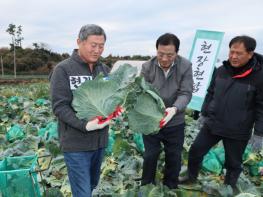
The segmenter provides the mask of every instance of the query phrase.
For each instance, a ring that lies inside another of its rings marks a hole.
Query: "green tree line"
[[[69,57],[69,53],[58,54],[60,53],[52,52],[51,50],[39,47],[39,45],[35,43],[33,44],[38,47],[28,48],[16,47],[16,67],[18,74],[48,74],[55,65],[59,62]],[[13,65],[14,67],[13,58],[13,50],[10,46],[10,48],[0,48],[0,56],[2,56],[2,60],[5,74],[13,74]],[[109,55],[105,57],[101,57],[101,61],[110,67],[112,67],[115,62],[119,60],[148,60],[152,57],[148,56],[135,55],[133,56],[115,56]]]
[[[1,65],[2,74],[16,74],[16,72],[19,74],[48,74],[57,63],[71,56],[67,53],[60,54],[52,51],[47,44],[43,43],[32,43],[33,48],[23,48],[22,43],[24,39],[22,35],[22,30],[23,30],[21,25],[17,26],[11,23],[5,31],[11,36],[10,47],[0,47],[0,51]],[[110,67],[112,67],[114,63],[118,60],[146,60],[150,59],[150,56],[143,56],[139,55],[129,56],[112,56],[111,54],[106,57],[102,57],[101,61]]]
[[[60,61],[61,61],[69,56],[68,54],[59,54],[48,50],[43,48],[35,49],[27,48],[23,49],[22,47],[17,47],[16,45],[16,65],[17,69],[16,69],[18,73],[27,73],[34,74],[32,73],[41,74],[46,74],[52,69],[53,65],[54,65]],[[14,63],[13,62],[13,53],[11,48],[0,48],[0,54],[2,57],[3,66],[5,74],[12,74],[13,70]]]

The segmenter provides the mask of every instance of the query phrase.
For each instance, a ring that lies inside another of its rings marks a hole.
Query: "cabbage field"
[[[57,123],[56,119],[52,113],[49,95],[49,85],[46,81],[39,83],[27,83],[12,85],[0,85],[0,174],[2,169],[1,166],[5,158],[12,156],[23,156],[30,155],[47,156],[39,159],[39,164],[37,170],[45,169],[42,173],[38,172],[38,177],[39,187],[44,196],[55,197],[63,196],[70,197],[71,195],[69,182],[67,178],[67,170],[59,147],[57,131]],[[189,185],[179,185],[179,188],[175,190],[170,190],[161,184],[162,180],[162,172],[164,165],[164,154],[160,155],[156,179],[158,185],[147,185],[140,188],[140,179],[142,172],[142,156],[144,149],[141,134],[132,132],[127,121],[127,116],[124,112],[123,116],[116,119],[109,132],[109,141],[101,171],[101,179],[99,185],[94,192],[94,196],[123,196],[132,197],[136,196],[147,197],[175,196],[182,197],[213,196],[234,196],[231,188],[227,187],[223,184],[225,169],[223,168],[224,158],[224,151],[221,144],[214,148],[205,156],[202,167],[202,171],[197,184]],[[244,170],[238,182],[238,187],[240,192],[237,196],[262,196],[263,192],[263,151],[255,153],[251,151],[250,146],[248,146],[243,156]],[[187,160],[187,153],[192,142],[199,130],[198,122],[192,119],[192,111],[188,109],[186,117],[186,134],[183,154],[182,173],[186,170]]]

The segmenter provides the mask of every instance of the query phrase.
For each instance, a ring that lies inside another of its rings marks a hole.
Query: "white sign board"
[[[193,87],[193,94],[192,99],[188,106],[189,108],[200,111],[206,94],[207,89],[209,85],[214,68],[216,60],[224,33],[220,32],[201,30],[197,30],[191,51],[190,58],[189,58],[192,63],[193,75],[194,84]]]

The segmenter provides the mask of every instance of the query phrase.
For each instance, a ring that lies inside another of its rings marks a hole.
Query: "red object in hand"
[[[121,106],[117,106],[115,109],[115,111],[107,116],[106,118],[101,116],[97,116],[96,119],[97,117],[99,121],[98,124],[102,124],[107,121],[117,117],[121,115],[124,110]]]
[[[109,120],[110,120],[112,119],[108,116],[109,117],[105,118],[101,116],[99,116],[95,117],[99,120],[98,123],[98,124],[102,124]]]
[[[119,116],[123,113],[124,109],[120,106],[117,106],[114,112],[112,113],[112,117],[115,118]]]
[[[93,119],[87,122],[86,126],[86,130],[89,131],[91,131],[101,129],[107,126],[108,124],[109,126],[110,120],[106,118],[101,117],[103,116],[98,116]]]
[[[177,112],[177,108],[175,107],[169,107],[165,109],[165,116],[161,119],[160,124],[160,128],[164,127],[173,117],[176,113]]]
[[[160,121],[159,126],[161,128],[165,125],[165,121],[163,117]],[[169,113],[165,111],[165,116],[164,116],[165,118],[168,114]]]

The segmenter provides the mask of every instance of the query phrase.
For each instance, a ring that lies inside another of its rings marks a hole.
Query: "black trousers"
[[[143,185],[151,183],[155,184],[155,178],[157,163],[161,150],[161,142],[164,146],[165,156],[165,162],[164,177],[163,184],[171,188],[177,188],[178,183],[178,179],[179,173],[181,169],[181,153],[183,148],[184,138],[184,128],[185,124],[180,124],[180,125],[172,127],[165,128],[160,130],[158,134],[152,135],[143,135],[143,139],[145,148],[144,157],[143,167],[142,180],[141,184]]]
[[[188,168],[188,173],[191,178],[197,178],[199,170],[201,166],[203,158],[208,152],[211,148],[222,139],[225,152],[225,166],[226,170],[225,183],[232,186],[235,186],[242,170],[242,156],[248,143],[248,140],[239,140],[227,138],[220,136],[211,134],[211,131],[205,123],[204,125],[191,146],[189,153]]]

